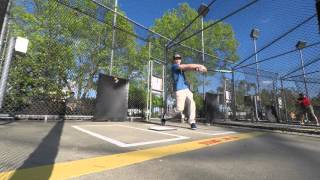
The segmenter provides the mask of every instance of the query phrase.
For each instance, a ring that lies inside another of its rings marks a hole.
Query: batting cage
[[[112,114],[122,114],[121,119],[137,119],[146,120],[163,118],[165,113],[176,109],[176,100],[171,69],[174,55],[179,54],[184,64],[199,64],[207,67],[207,72],[185,72],[185,78],[193,95],[196,110],[195,117],[200,122],[209,123],[228,120],[261,122],[293,123],[299,121],[299,105],[295,102],[301,92],[310,98],[316,115],[319,116],[319,39],[318,4],[312,0],[307,1],[297,0],[292,1],[260,0],[223,1],[215,0],[198,3],[200,8],[195,8],[186,3],[179,4],[176,8],[169,10],[150,27],[146,27],[131,19],[113,1],[105,0],[49,0],[45,1],[31,0],[12,0],[1,3],[1,78],[1,116],[17,119],[96,119],[98,112],[108,112],[100,106],[113,108]],[[16,45],[21,43],[17,37],[21,37],[28,49],[24,52],[20,52],[15,49]],[[106,89],[100,87],[110,87],[106,92],[115,92],[112,98],[104,95]],[[101,77],[109,77],[111,82],[103,81]],[[190,113],[187,105],[184,114]],[[117,109],[111,107],[121,104]]]

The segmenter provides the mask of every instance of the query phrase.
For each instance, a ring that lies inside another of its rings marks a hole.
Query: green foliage
[[[152,106],[155,107],[163,107],[163,98],[160,96],[153,96],[152,99]]]
[[[112,28],[109,23],[113,20],[113,15],[110,11],[102,16],[107,23],[102,23],[90,17],[61,4],[54,0],[25,0],[16,2],[11,13],[14,20],[11,26],[11,36],[19,36],[26,37],[30,40],[30,44],[27,55],[17,55],[14,59],[10,72],[10,76],[8,98],[14,104],[19,104],[23,106],[32,99],[44,97],[54,99],[66,98],[69,91],[75,91],[77,98],[90,98],[90,90],[95,90],[97,85],[97,75],[101,72],[108,72],[109,68],[109,59],[111,50]],[[144,72],[143,59],[137,51],[138,50],[135,37],[117,30],[114,50],[123,56],[117,57],[113,71],[116,76],[128,78],[134,72]],[[99,7],[91,1],[70,1],[66,0],[62,2],[72,5],[91,15],[96,16]],[[132,24],[122,18],[118,18],[117,25],[129,32],[133,33],[134,29]],[[110,0],[106,0],[102,3],[110,4]],[[76,88],[70,85],[75,84]]]
[[[201,115],[199,116],[204,117],[205,115],[205,111],[204,100],[202,96],[198,94],[194,93],[194,99],[196,106],[197,115]]]
[[[73,6],[90,15],[89,16],[61,4],[54,0],[16,0],[11,13],[13,21],[10,26],[12,36],[22,36],[31,40],[27,55],[16,55],[10,70],[10,77],[8,85],[8,98],[16,110],[31,103],[33,99],[49,99],[53,100],[66,98],[71,91],[75,91],[76,99],[88,99],[95,95],[91,93],[97,86],[97,77],[100,72],[109,72],[112,45],[111,41],[113,30],[112,26],[113,14],[109,11],[98,17],[99,7],[90,0],[73,1],[65,0],[63,2]],[[146,98],[145,82],[147,61],[149,58],[149,44],[137,44],[137,38],[133,35],[135,30],[134,25],[118,15],[117,22],[117,27],[124,30],[116,29],[115,35],[113,75],[124,78],[136,79],[130,86],[129,102],[133,102],[131,107],[146,107]],[[233,61],[237,61],[236,49],[238,45],[231,26],[220,22],[217,26],[205,32],[206,45],[206,52],[217,55]],[[196,16],[197,12],[184,2],[178,8],[166,12],[161,19],[156,20],[153,30],[168,37],[172,38]],[[151,48],[153,57],[164,58],[164,45],[168,42],[156,36],[150,35]],[[179,47],[177,49],[185,58],[195,62],[201,56],[195,55],[190,51]],[[184,43],[200,50],[201,44],[197,35]],[[200,29],[201,24],[198,20],[181,38]],[[194,87],[199,86],[199,81],[195,75],[191,73],[187,75]],[[154,96],[153,101],[154,106],[162,106],[162,98]],[[212,59],[207,65],[211,67],[215,67],[217,59]],[[162,66],[155,66],[155,72],[161,74]],[[108,0],[102,0],[104,4],[110,5],[114,1]],[[205,27],[214,22],[210,21],[205,23]],[[199,99],[195,101],[199,101],[198,108],[202,106]],[[105,23],[100,22],[93,18],[98,18]]]
[[[142,108],[146,107],[147,99],[147,93],[145,88],[140,86],[138,83],[133,83],[135,82],[131,83],[130,82],[129,95],[129,100],[128,108],[131,109],[144,109]]]

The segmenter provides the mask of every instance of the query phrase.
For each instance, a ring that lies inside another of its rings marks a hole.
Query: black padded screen
[[[223,112],[222,114],[219,110],[219,105],[224,102],[220,99],[224,97],[223,96],[222,94],[218,94],[206,93],[205,95],[206,113],[207,120],[211,122],[212,121],[217,118],[219,118],[223,117]]]
[[[127,119],[128,101],[128,96],[129,84],[128,80],[102,74],[99,74],[96,105],[95,111],[94,120],[99,121],[124,121]]]

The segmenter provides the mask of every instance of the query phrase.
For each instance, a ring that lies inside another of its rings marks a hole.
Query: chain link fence
[[[314,1],[303,1],[298,0],[292,1],[265,1],[261,0],[256,2],[247,12],[243,12],[241,16],[249,20],[244,24],[232,26],[236,29],[241,28],[247,30],[247,40],[241,40],[242,48],[238,49],[243,59],[233,68],[237,71],[241,71],[245,74],[242,80],[241,85],[236,83],[236,94],[246,84],[251,84],[251,88],[247,88],[247,94],[250,96],[258,96],[257,105],[258,112],[254,112],[255,108],[251,101],[250,109],[251,113],[250,117],[254,117],[255,113],[260,114],[258,118],[270,122],[280,122],[285,123],[300,122],[298,115],[301,108],[297,103],[298,93],[304,93],[311,99],[317,115],[319,117],[318,111],[319,81],[317,77],[317,70],[319,67],[319,31]],[[254,11],[267,12],[262,14],[257,18],[250,18],[247,16]],[[249,37],[250,33],[253,28],[258,29],[257,37]],[[241,97],[236,96],[236,107],[243,105]],[[270,104],[273,109],[272,111],[276,120],[274,118],[267,115]],[[241,77],[235,76],[236,81]],[[248,52],[248,47],[253,50]],[[247,117],[246,119],[252,119]]]
[[[116,77],[129,79],[130,85],[128,103],[128,116],[144,117],[147,101],[148,63],[151,52],[156,57],[161,58],[161,50],[157,50],[156,45],[150,50],[148,45],[149,37],[156,37],[156,35],[125,17],[121,11],[116,16],[115,20],[112,1],[99,1],[83,0],[79,1],[59,0],[50,0],[46,1],[30,0],[24,1],[14,0],[10,13],[9,27],[7,31],[11,37],[19,36],[28,38],[30,42],[28,53],[24,54],[15,53],[11,65],[5,98],[1,113],[8,114],[20,118],[42,118],[48,115],[52,118],[84,117],[91,118],[94,113],[99,73],[110,74]]]
[[[49,0],[45,1],[35,0],[13,0],[1,51],[2,61],[7,50],[10,37],[22,36],[31,40],[27,55],[15,53],[12,61],[6,93],[1,113],[11,114],[17,117],[51,115],[56,117],[67,115],[93,117],[99,72],[130,80],[128,107],[128,116],[141,117],[147,116],[159,118],[166,108],[173,108],[175,101],[170,67],[173,54],[178,53],[182,55],[184,63],[204,64],[210,70],[207,74],[187,72],[187,78],[193,90],[197,108],[197,118],[202,119],[224,120],[233,117],[239,120],[257,120],[273,122],[295,122],[298,108],[296,102],[297,94],[303,92],[311,98],[317,115],[319,115],[319,58],[320,46],[317,17],[314,0],[290,0],[279,1],[271,0],[211,1],[207,3],[212,10],[205,17],[184,3],[176,9],[168,12],[181,19],[176,28],[162,26],[160,21],[156,21],[155,26],[149,29],[131,20],[118,8],[115,14],[113,0]],[[215,109],[210,116],[206,101],[208,95],[217,99]],[[162,90],[156,92],[151,88],[154,77],[162,82]],[[250,37],[253,28],[258,30],[257,37]],[[174,28],[184,31],[172,34]],[[297,41],[304,42],[303,47],[298,47]],[[188,12],[189,17],[177,11]],[[246,18],[243,23],[238,22]]]

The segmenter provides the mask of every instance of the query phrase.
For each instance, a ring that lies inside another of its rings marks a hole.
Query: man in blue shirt
[[[181,60],[182,60],[181,56],[179,54],[175,54],[173,57],[173,63],[171,68],[173,77],[173,87],[175,92],[176,98],[176,111],[182,114],[184,110],[185,105],[186,101],[190,111],[189,114],[189,121],[191,128],[191,129],[195,130],[196,128],[196,124],[195,120],[196,110],[195,103],[193,97],[193,93],[190,91],[188,82],[186,80],[184,72],[186,71],[190,71],[207,72],[207,68],[204,66],[200,64],[181,64]]]

